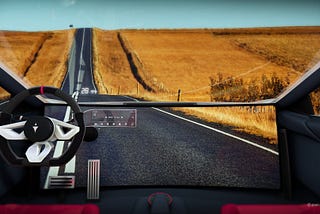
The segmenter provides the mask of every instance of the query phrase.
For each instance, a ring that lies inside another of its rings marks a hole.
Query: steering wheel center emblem
[[[25,125],[24,130],[25,136],[32,142],[42,142],[47,140],[53,135],[54,131],[54,127],[53,123],[49,118],[38,116],[33,116],[28,119]]]
[[[36,133],[38,128],[38,126],[36,122],[33,127],[34,132]]]

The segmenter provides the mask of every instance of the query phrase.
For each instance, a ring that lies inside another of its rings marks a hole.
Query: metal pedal
[[[100,161],[99,159],[97,160],[88,160],[88,168],[87,187],[87,199],[90,200],[97,200],[99,199],[100,183]]]
[[[73,189],[75,185],[75,176],[50,176],[49,179],[48,185],[48,189]]]

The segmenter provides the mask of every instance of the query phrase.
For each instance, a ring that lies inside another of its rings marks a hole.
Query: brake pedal
[[[75,176],[50,176],[49,179],[48,185],[48,189],[73,189],[75,186]]]

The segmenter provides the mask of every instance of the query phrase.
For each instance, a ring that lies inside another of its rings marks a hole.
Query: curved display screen
[[[86,126],[103,127],[136,127],[137,119],[137,111],[134,109],[91,109],[84,112],[84,116],[85,124]]]

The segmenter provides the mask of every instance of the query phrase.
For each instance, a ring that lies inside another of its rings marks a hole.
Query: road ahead
[[[137,128],[98,128],[99,136],[97,140],[92,142],[83,142],[76,157],[75,164],[76,186],[86,186],[87,176],[87,159],[101,159],[101,185],[106,186],[133,185],[190,185],[246,187],[271,188],[279,188],[280,179],[279,172],[279,162],[278,155],[249,144],[236,138],[212,128],[193,122],[188,118],[176,116],[175,112],[169,112],[156,108],[137,108]],[[79,100],[88,102],[97,101],[132,101],[131,98],[120,96],[101,96],[97,95],[83,96],[81,92],[87,91],[96,90],[92,81],[91,50],[91,30],[78,30],[76,35],[75,62],[75,72],[67,77],[62,89],[70,92],[79,91]],[[60,167],[58,171],[59,175],[66,175],[75,174],[67,167]],[[61,108],[54,107],[48,111],[55,115]],[[94,106],[81,109],[98,108]]]
[[[97,94],[97,89],[94,83],[93,77],[92,54],[92,29],[88,28],[83,29],[78,29],[75,36],[75,40],[73,44],[71,49],[68,70],[66,77],[61,88],[64,91],[72,95],[74,92],[78,92],[81,94]]]
[[[137,128],[99,128],[99,139],[94,142],[84,142],[78,156],[86,157],[90,150],[90,159],[102,159],[102,183],[106,185],[189,185],[220,186],[279,188],[279,164],[277,155],[229,136],[223,133],[219,133],[210,127],[204,126],[185,117],[177,116],[175,112],[154,108],[137,108]],[[118,100],[129,101],[129,98],[118,96],[104,96],[104,100]],[[85,166],[85,159],[79,159],[79,166]],[[77,169],[80,175],[85,173],[85,167]],[[81,100],[90,98],[86,97]]]

